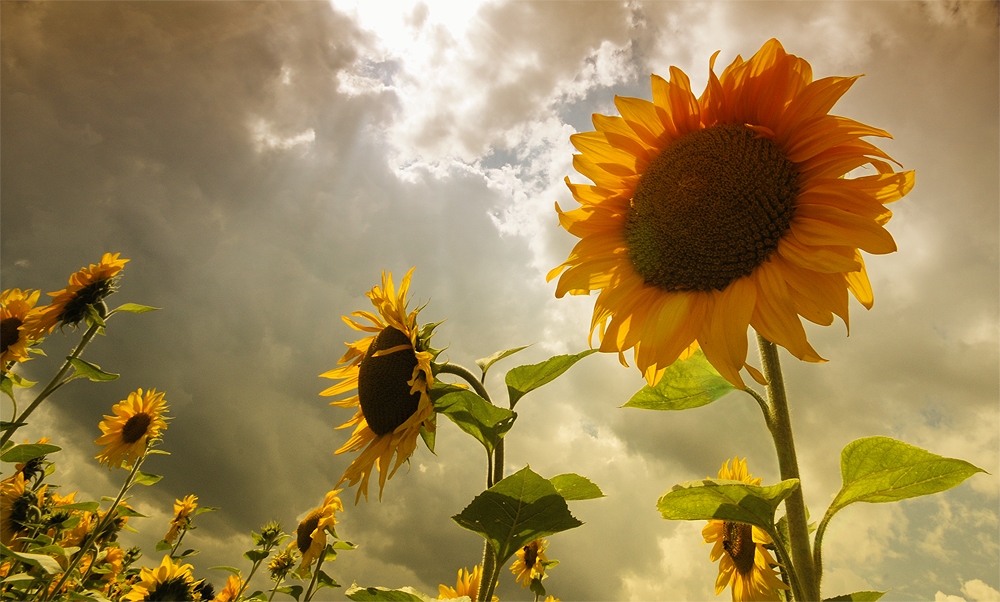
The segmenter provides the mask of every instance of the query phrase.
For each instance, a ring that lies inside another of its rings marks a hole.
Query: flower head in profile
[[[482,567],[478,565],[470,572],[463,568],[459,569],[456,584],[454,588],[439,583],[439,595],[437,599],[455,599],[466,596],[475,601],[478,597],[482,579]],[[499,600],[497,596],[493,596],[492,600],[496,602]]]
[[[299,572],[304,574],[312,564],[323,554],[327,541],[327,529],[332,531],[336,522],[336,512],[343,512],[342,502],[337,495],[341,490],[334,490],[327,493],[321,505],[309,512],[297,527],[295,545],[301,556]]]
[[[4,290],[0,295],[0,372],[6,373],[9,362],[22,362],[30,359],[28,352],[28,347],[31,341],[28,335],[22,328],[27,316],[35,306],[39,296],[39,291],[15,289]]]
[[[226,584],[221,592],[212,599],[212,602],[232,602],[236,600],[243,588],[243,582],[239,576],[232,574],[228,576]]]
[[[773,568],[777,563],[764,546],[772,543],[771,539],[763,530],[748,524],[716,520],[710,520],[702,531],[705,543],[715,543],[709,557],[712,562],[720,560],[718,576],[715,587],[716,596],[729,584],[733,601],[754,600],[778,600],[777,590],[789,589],[778,577]],[[718,478],[741,481],[750,485],[760,485],[763,479],[752,477],[747,468],[746,461],[737,457],[732,460],[732,469],[728,460],[719,470]]]
[[[140,572],[140,581],[122,598],[131,602],[161,600],[190,600],[194,599],[195,582],[192,573],[192,564],[175,564],[168,555],[163,558],[159,567],[152,569],[143,567]]]
[[[522,547],[516,553],[516,559],[512,564],[510,568],[517,582],[521,583],[522,589],[530,586],[532,581],[536,579],[540,580],[546,578],[545,570],[548,562],[544,552],[548,545],[546,540],[539,538]]]
[[[144,393],[141,388],[127,397],[112,407],[113,416],[105,415],[99,426],[103,434],[94,441],[103,448],[96,458],[110,468],[119,468],[124,463],[131,464],[145,453],[148,441],[158,438],[160,434],[167,427],[164,415],[167,409],[164,393],[150,389]]]
[[[593,115],[596,131],[572,135],[571,141],[581,154],[574,155],[574,167],[594,184],[567,183],[580,208],[564,212],[556,205],[561,226],[580,239],[566,261],[548,274],[550,280],[559,275],[556,296],[598,292],[590,330],[599,334],[601,352],[616,352],[624,364],[624,352],[632,348],[635,362],[651,385],[657,383],[667,367],[700,347],[713,366],[735,386],[745,387],[740,371],[745,367],[758,382],[764,377],[746,362],[748,326],[803,361],[824,361],[808,342],[800,318],[828,326],[836,315],[848,324],[848,291],[869,309],[874,298],[860,251],[883,255],[897,249],[885,226],[892,214],[884,205],[905,196],[914,184],[914,172],[895,172],[887,155],[862,137],[890,135],[884,131],[828,112],[858,77],[829,77],[813,81],[811,66],[772,38],[748,62],[738,57],[717,77],[712,56],[707,87],[700,97],[695,97],[686,74],[671,66],[669,81],[652,75],[652,101],[615,97],[621,116]],[[851,178],[843,176],[865,166],[877,173]]]
[[[172,543],[182,529],[187,528],[190,524],[192,515],[197,508],[197,496],[193,495],[189,495],[182,499],[175,500],[174,507],[175,517],[171,520],[169,529],[167,533],[164,537],[165,542]]]
[[[285,578],[294,567],[296,560],[297,542],[293,541],[283,550],[278,553],[268,564],[268,569],[271,580],[279,582]]]
[[[431,362],[437,353],[428,346],[434,324],[418,329],[417,318],[419,308],[407,313],[407,294],[413,269],[404,276],[397,293],[390,273],[382,273],[382,285],[374,287],[367,295],[377,311],[377,315],[366,311],[353,311],[352,316],[366,319],[372,325],[366,325],[344,315],[343,320],[354,329],[372,334],[348,345],[348,350],[338,363],[343,365],[319,376],[342,381],[322,392],[322,396],[334,396],[356,390],[354,394],[344,399],[331,402],[333,406],[358,408],[354,417],[337,428],[353,428],[352,437],[335,453],[360,452],[341,478],[338,485],[346,481],[350,487],[360,482],[356,497],[356,504],[363,494],[367,500],[369,479],[375,467],[379,472],[379,494],[380,500],[385,483],[414,452],[421,429],[434,430],[434,409],[428,393],[433,381]]]
[[[20,550],[20,543],[14,541],[25,528],[33,509],[37,507],[37,496],[31,489],[25,487],[25,479],[23,473],[18,472],[0,482],[0,525],[0,543],[15,550]]]
[[[119,259],[120,253],[105,253],[98,264],[92,264],[88,267],[82,268],[70,276],[68,284],[65,288],[48,294],[54,298],[49,305],[32,310],[28,315],[22,329],[31,339],[39,339],[50,333],[60,324],[74,326],[84,319],[87,313],[87,306],[95,306],[115,291],[119,274],[130,259]]]

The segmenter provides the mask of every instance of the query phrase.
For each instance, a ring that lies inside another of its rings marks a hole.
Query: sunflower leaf
[[[82,502],[70,504],[64,504],[57,506],[57,510],[74,510],[94,512],[98,511],[100,507],[100,503],[96,501],[85,501],[87,502]]]
[[[518,400],[531,391],[545,385],[564,373],[577,362],[587,356],[597,352],[597,349],[589,349],[577,354],[561,355],[552,357],[540,363],[536,364],[518,366],[507,372],[505,379],[508,391],[510,408],[513,409]]]
[[[677,361],[667,368],[661,379],[655,387],[645,386],[633,396],[623,407],[657,410],[680,410],[704,406],[717,400],[736,388],[719,374],[700,349],[687,359]]]
[[[16,401],[14,397],[13,388],[13,381],[5,373],[0,379],[0,390],[8,396],[12,400]],[[12,423],[4,422],[5,426]]]
[[[172,549],[173,545],[169,542],[165,540],[162,540],[156,543],[155,550],[158,552],[167,550]]]
[[[774,532],[774,514],[777,506],[799,486],[799,479],[789,479],[770,486],[753,486],[740,481],[720,479],[706,479],[678,484],[658,500],[657,507],[665,520],[708,520],[713,519],[752,524],[763,529],[770,534]]]
[[[122,311],[132,313],[144,313],[161,309],[159,308],[148,306],[132,303],[125,303],[108,313],[109,316],[115,313]]]
[[[26,564],[39,567],[43,571],[48,574],[54,574],[62,572],[62,569],[55,559],[47,555],[17,552],[15,552],[4,545],[0,543],[0,556],[7,556],[12,557]]]
[[[215,570],[226,571],[238,576],[241,576],[241,572],[240,569],[230,566],[221,565],[217,566],[209,567],[208,570]]]
[[[371,587],[363,588],[353,583],[350,588],[344,592],[345,596],[351,600],[367,602],[369,601],[406,602],[431,602],[432,598],[410,587],[405,587],[401,589],[394,589],[379,587]]]
[[[874,602],[880,599],[887,592],[871,591],[860,591],[852,593],[824,599],[824,602]]]
[[[436,428],[432,430],[427,428],[425,424],[421,424],[420,435],[426,446],[431,453],[436,455],[434,450],[436,439]],[[436,427],[436,413],[431,416],[432,424]]]
[[[435,411],[444,414],[465,432],[473,436],[487,449],[488,453],[492,453],[500,439],[511,429],[517,413],[493,405],[472,391],[460,389],[435,400]]]
[[[243,555],[246,559],[252,562],[257,562],[266,559],[270,553],[268,551],[256,550],[248,550]]]
[[[157,475],[138,471],[135,478],[133,484],[140,484],[146,486],[150,486],[156,483],[163,478],[161,475]]]
[[[484,358],[478,359],[475,362],[482,372],[482,376],[481,380],[485,380],[486,373],[491,366],[497,362],[531,346],[530,344],[523,346],[517,347],[496,352]]]
[[[571,515],[565,500],[552,483],[527,467],[507,477],[479,495],[459,514],[451,518],[464,528],[481,534],[495,550],[498,564],[502,565],[520,548],[535,539],[577,527],[584,524]]]
[[[112,373],[105,372],[98,366],[79,358],[69,357],[67,358],[74,368],[74,374],[67,380],[84,377],[94,382],[104,382],[118,379],[120,375]]]
[[[319,569],[317,576],[317,589],[324,587],[338,588],[342,586],[326,573]]]
[[[568,473],[553,477],[549,480],[558,492],[565,500],[570,501],[593,499],[604,497],[604,494],[598,486],[587,478],[573,473]]]
[[[297,601],[298,601],[303,591],[302,586],[296,585],[290,586],[284,586],[279,588],[275,590],[276,592],[288,595],[292,597]]]
[[[3,451],[0,460],[10,463],[24,463],[29,461],[61,450],[58,446],[47,444],[20,444]]]

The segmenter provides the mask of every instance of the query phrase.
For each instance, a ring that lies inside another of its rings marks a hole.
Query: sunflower
[[[140,582],[132,586],[131,590],[122,599],[134,602],[139,601],[164,600],[192,600],[196,584],[191,573],[192,565],[188,564],[175,564],[168,554],[162,560],[160,565],[156,569],[142,568],[140,572]]]
[[[37,497],[35,493],[26,487],[23,473],[18,472],[0,482],[0,535],[0,543],[11,548],[16,551],[20,549],[20,542],[14,541],[25,528],[33,509],[37,504]]]
[[[706,543],[715,543],[709,557],[713,563],[721,558],[715,589],[716,596],[730,584],[733,601],[752,600],[778,600],[777,590],[789,588],[778,577],[773,568],[777,563],[764,546],[772,543],[770,537],[756,526],[728,521],[710,520],[702,532]],[[732,460],[732,468],[727,460],[718,471],[718,478],[741,481],[750,485],[761,485],[762,478],[752,478],[745,461],[737,457]]]
[[[356,310],[351,315],[371,321],[372,326],[361,324],[346,316],[342,318],[351,328],[373,334],[348,345],[348,350],[337,364],[345,364],[319,376],[342,381],[322,392],[321,396],[334,396],[356,389],[355,395],[329,404],[341,407],[359,407],[354,417],[337,428],[354,427],[352,437],[334,453],[361,451],[342,476],[338,485],[346,481],[352,486],[361,481],[356,496],[356,504],[363,493],[367,501],[369,480],[373,465],[379,470],[379,499],[386,481],[414,451],[421,428],[434,431],[434,408],[428,392],[433,382],[431,363],[438,352],[428,347],[434,324],[418,329],[416,320],[420,307],[407,314],[406,297],[413,268],[402,279],[398,294],[394,287],[391,273],[382,272],[382,287],[375,286],[367,295],[379,314]],[[394,453],[396,457],[395,464],[390,467]]]
[[[482,575],[482,567],[478,565],[470,572],[463,568],[459,570],[455,588],[453,588],[439,583],[439,595],[437,599],[455,599],[467,596],[474,601],[477,599],[481,585]],[[496,602],[500,599],[494,595],[492,600]]]
[[[516,581],[521,583],[522,588],[528,588],[534,579],[544,579],[547,560],[544,551],[549,544],[546,540],[539,538],[522,547],[516,553],[517,559],[512,563],[510,570],[515,575]]]
[[[212,602],[232,602],[236,600],[243,588],[243,583],[240,577],[236,575],[229,575],[225,586],[221,592],[212,599]]]
[[[596,131],[572,135],[571,141],[581,154],[574,155],[574,167],[595,185],[566,183],[581,207],[564,213],[556,203],[561,226],[580,239],[566,261],[548,274],[549,281],[560,274],[555,296],[601,291],[595,303],[590,332],[598,331],[601,351],[618,353],[624,365],[624,351],[633,349],[635,362],[651,385],[656,383],[669,365],[700,347],[714,367],[735,386],[745,387],[740,372],[743,367],[761,383],[760,372],[746,364],[748,326],[803,361],[825,362],[808,342],[799,315],[822,326],[832,324],[834,314],[848,324],[848,290],[869,310],[874,299],[860,250],[880,255],[896,251],[896,244],[884,226],[892,214],[883,205],[906,195],[914,185],[914,172],[894,172],[888,155],[861,137],[890,135],[885,131],[828,112],[858,77],[830,77],[813,81],[810,65],[771,39],[747,62],[738,56],[718,77],[714,72],[715,53],[710,62],[709,83],[699,99],[693,95],[687,75],[671,66],[670,81],[652,75],[652,101],[615,97],[621,117],[593,115]],[[872,166],[877,174],[847,179],[844,175],[862,166]]]
[[[128,398],[114,405],[112,409],[114,416],[105,415],[99,426],[103,433],[94,443],[105,447],[96,457],[102,464],[107,464],[109,468],[118,468],[126,461],[130,466],[139,457],[144,454],[149,440],[157,438],[167,426],[163,415],[167,410],[164,394],[151,389],[144,394],[141,388],[129,394]]]
[[[40,292],[36,290],[24,290],[15,288],[6,290],[0,293],[0,372],[6,373],[9,362],[22,362],[30,359],[28,352],[29,337],[22,328],[27,316],[35,306]]]
[[[271,580],[278,582],[284,579],[294,566],[296,560],[295,555],[297,551],[297,542],[291,542],[285,549],[280,552],[272,559],[268,565],[268,569]]]
[[[299,524],[296,531],[296,547],[301,555],[301,560],[299,572],[304,573],[320,556],[325,548],[327,540],[327,529],[332,529],[337,522],[335,514],[339,511],[343,512],[343,505],[337,494],[342,490],[334,490],[327,493],[322,504],[310,512]]]
[[[169,529],[163,540],[169,543],[172,543],[182,528],[186,528],[190,523],[190,517],[197,508],[197,496],[193,495],[189,495],[182,499],[175,499],[174,507],[175,517],[171,520]]]

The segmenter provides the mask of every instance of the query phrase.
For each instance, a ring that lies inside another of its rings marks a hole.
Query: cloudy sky
[[[111,250],[131,259],[112,305],[128,301],[164,308],[159,313],[117,316],[84,357],[123,377],[108,384],[74,382],[48,401],[17,436],[49,436],[60,446],[58,482],[89,496],[114,495],[124,474],[100,469],[92,458],[101,415],[137,387],[165,390],[173,417],[163,447],[174,455],[154,457],[144,468],[166,476],[157,486],[136,493],[146,563],[154,563],[174,498],[192,494],[223,511],[201,516],[185,543],[203,550],[195,569],[221,586],[225,574],[206,571],[213,565],[244,565],[250,530],[273,518],[290,528],[331,489],[352,458],[332,454],[348,434],[332,429],[352,415],[317,396],[330,382],[319,379],[355,337],[339,316],[370,306],[364,295],[387,269],[398,277],[416,265],[411,291],[425,321],[447,320],[435,335],[450,360],[467,366],[498,349],[536,343],[495,368],[487,384],[503,399],[502,370],[585,348],[593,298],[556,299],[543,274],[563,261],[576,239],[558,228],[552,205],[575,206],[561,179],[572,174],[570,134],[591,129],[591,113],[613,114],[614,94],[650,98],[649,75],[677,65],[702,90],[712,52],[721,50],[719,65],[753,54],[771,36],[811,63],[816,76],[866,74],[832,111],[889,130],[895,138],[878,144],[918,175],[914,191],[896,206],[890,228],[900,252],[868,261],[877,302],[869,313],[853,301],[850,338],[842,325],[805,328],[827,364],[803,364],[783,354],[807,503],[819,517],[840,486],[839,451],[854,438],[883,434],[987,469],[950,492],[895,505],[854,505],[835,518],[826,536],[824,594],[891,589],[885,599],[1000,599],[998,280],[998,12],[993,2],[368,2],[2,3],[0,126],[2,133],[2,286],[57,291],[71,273]],[[506,449],[509,471],[529,465],[544,477],[574,471],[598,482],[608,497],[571,506],[585,526],[550,538],[550,556],[562,560],[545,584],[563,600],[711,600],[716,571],[696,523],[663,522],[653,504],[674,483],[714,475],[722,461],[739,454],[766,483],[778,481],[777,463],[755,403],[738,393],[677,416],[619,408],[644,382],[610,356],[597,354],[523,401]],[[361,547],[342,556],[328,571],[344,584],[412,586],[429,593],[481,559],[481,539],[450,521],[483,487],[482,449],[444,421],[434,456],[422,447],[386,487],[385,498],[346,508],[338,532]],[[23,366],[29,379],[47,379],[78,333],[48,340],[48,357]],[[504,600],[529,599],[507,574],[498,591]]]

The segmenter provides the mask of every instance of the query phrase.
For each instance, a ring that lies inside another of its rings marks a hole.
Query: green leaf
[[[97,309],[91,304],[87,304],[85,307],[85,314],[87,326],[92,326],[95,324],[103,328],[106,324],[103,317],[99,313]]]
[[[74,374],[67,380],[84,377],[94,382],[101,382],[112,381],[118,379],[120,375],[102,371],[99,366],[78,358],[66,357],[74,368]]]
[[[371,587],[363,588],[353,584],[345,593],[346,597],[352,600],[367,602],[371,601],[402,602],[431,602],[433,599],[411,587],[406,587],[399,589],[394,589],[379,587]]]
[[[472,391],[460,389],[442,397],[435,402],[435,411],[444,414],[464,431],[475,438],[491,453],[501,438],[511,429],[517,413],[493,405]]]
[[[290,586],[284,586],[279,588],[275,590],[276,592],[288,595],[292,597],[297,601],[303,592],[302,586],[296,585]]]
[[[194,515],[196,516],[204,513],[217,511],[221,509],[220,507],[200,507],[195,510]]]
[[[177,556],[173,556],[173,558],[179,560],[187,558],[196,555],[200,553],[200,551],[195,549],[189,549],[184,551],[184,552]]]
[[[165,540],[162,540],[157,543],[154,550],[158,552],[162,551],[169,550],[174,546],[170,543]]]
[[[870,591],[861,591],[824,599],[824,602],[874,602],[880,599],[886,592]]]
[[[56,506],[60,510],[74,510],[94,512],[98,511],[100,507],[100,503],[96,501],[89,501],[85,502],[81,502]]]
[[[161,309],[161,308],[152,307],[133,303],[126,303],[110,311],[109,315],[122,311],[132,313],[144,313]]]
[[[663,376],[655,387],[645,386],[633,396],[623,407],[657,410],[680,410],[704,406],[722,397],[736,388],[718,373],[699,348],[689,359],[677,361],[667,368]]]
[[[799,479],[789,479],[772,486],[752,486],[741,481],[718,479],[705,479],[675,485],[671,491],[660,497],[656,505],[664,519],[673,520],[708,520],[713,519],[752,524],[761,528],[770,534],[774,532],[774,513],[778,505],[798,487]]]
[[[19,574],[12,575],[0,581],[0,583],[11,583],[27,581],[32,581],[36,578],[26,573],[17,573]]]
[[[0,457],[3,462],[14,463],[23,463],[33,459],[41,457],[48,454],[60,451],[60,447],[48,444],[20,444],[12,447],[4,451]]]
[[[11,379],[5,374],[0,378],[0,391],[8,395],[11,400],[15,400],[13,390],[13,383]],[[13,424],[4,421],[3,425]],[[10,427],[6,427],[2,430],[6,430]]]
[[[26,422],[16,422],[0,421],[0,432],[4,432],[10,430],[16,429],[27,424]],[[8,441],[9,444],[13,442]]]
[[[335,588],[341,587],[341,585],[335,581],[335,580],[322,570],[320,569],[317,575],[317,589],[324,587],[328,587]]]
[[[434,450],[436,439],[436,430],[429,430],[422,422],[420,430],[420,435],[426,446],[431,453],[434,454]],[[436,414],[431,417],[432,423],[436,428]]]
[[[446,383],[439,380],[435,380],[434,384],[430,386],[429,395],[432,401],[436,401],[442,397],[451,393],[461,391],[467,391],[469,388],[451,383]]]
[[[487,372],[490,367],[497,362],[531,346],[530,344],[528,345],[522,346],[496,352],[487,357],[479,359],[475,361],[476,365],[482,370],[482,380],[484,380]]]
[[[267,558],[270,552],[258,550],[250,550],[245,552],[243,556],[248,560],[252,562],[257,562]]]
[[[27,564],[38,567],[47,574],[56,574],[63,571],[55,559],[45,555],[28,553],[15,552],[4,545],[0,543],[0,555],[13,557]]]
[[[241,571],[236,567],[220,565],[220,566],[209,567],[208,571],[209,570],[215,570],[226,571],[238,576],[241,576]]]
[[[163,477],[160,475],[151,474],[138,471],[135,478],[133,484],[140,484],[146,486],[150,486],[160,481]]]
[[[589,349],[577,354],[555,356],[537,364],[519,366],[512,369],[506,374],[505,380],[507,385],[511,409],[513,409],[518,400],[529,392],[550,382],[565,372],[577,362],[587,356],[597,352],[597,349]]]
[[[171,455],[171,452],[165,450],[157,449],[148,449],[146,453],[148,457],[148,455]]]
[[[124,504],[119,504],[117,513],[119,517],[125,517],[148,518],[148,516],[141,513],[129,507]]]
[[[13,385],[22,388],[29,388],[38,383],[34,381],[30,381],[26,379],[22,376],[16,373],[12,372],[8,372],[5,376],[11,380]]]
[[[841,463],[843,486],[831,505],[828,515],[854,502],[885,503],[940,492],[956,486],[974,474],[985,471],[963,460],[942,457],[888,437],[870,437],[853,441],[842,450]]]
[[[337,541],[332,544],[334,549],[343,550],[352,550],[357,549],[357,545],[351,542],[347,541]]]
[[[480,534],[490,543],[496,553],[498,563],[503,564],[519,549],[535,539],[577,527],[584,524],[571,515],[565,500],[551,483],[526,467],[505,478],[478,496],[459,514],[452,517],[460,526]]]
[[[568,501],[594,499],[604,497],[603,493],[599,487],[587,478],[573,473],[567,473],[549,479],[552,484],[560,495]]]
[[[531,580],[530,587],[530,591],[536,595],[536,599],[540,598],[544,599],[547,593],[540,579],[535,578]]]

